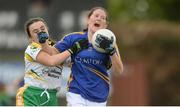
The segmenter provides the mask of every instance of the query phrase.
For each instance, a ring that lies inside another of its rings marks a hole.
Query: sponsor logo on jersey
[[[86,58],[76,57],[75,60],[77,62],[84,64],[84,63],[89,64],[99,65],[103,64],[103,61],[98,59],[94,59]]]

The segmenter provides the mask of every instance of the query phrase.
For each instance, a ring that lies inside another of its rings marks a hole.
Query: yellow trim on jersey
[[[74,32],[67,34],[63,36],[61,40],[62,40],[67,36],[71,35],[72,34],[78,34],[82,35],[86,33],[84,32]]]
[[[37,43],[33,42],[31,44],[32,47],[41,48],[41,45]]]
[[[69,91],[69,87],[72,80],[73,80],[73,76],[71,72],[69,79],[68,80],[67,87],[67,91]]]
[[[31,62],[35,61],[33,59],[29,54],[25,53],[25,59]]]
[[[27,89],[28,85],[25,85],[19,89],[17,94],[16,97],[16,106],[24,106],[24,99],[23,94],[26,89]]]
[[[100,77],[108,84],[110,84],[109,82],[110,80],[108,79],[110,78],[104,75],[104,74],[97,70],[89,67],[86,67],[86,68],[94,73]]]
[[[66,34],[64,37],[72,34],[78,34],[82,35],[86,32],[71,32],[73,33]]]
[[[32,70],[31,70],[27,72],[26,71],[25,76],[34,78],[35,79],[40,80],[46,82],[46,80],[40,77],[37,73]]]

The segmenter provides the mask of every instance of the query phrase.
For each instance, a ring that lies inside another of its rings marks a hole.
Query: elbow
[[[115,76],[120,76],[122,74],[123,70],[123,64],[122,63],[118,63],[117,65],[117,63],[113,63],[112,66],[111,70],[117,75]]]
[[[47,66],[51,67],[56,66],[56,65],[52,63]]]
[[[122,66],[120,70],[120,74],[122,74],[124,69],[123,66]]]
[[[124,70],[123,64],[121,62],[119,69],[120,67],[120,74],[122,74]]]
[[[52,67],[57,65],[59,64],[55,64],[57,63],[53,60],[48,60],[48,62],[46,66]]]
[[[116,66],[114,70],[118,73],[115,73],[118,75],[116,76],[120,76],[123,72],[124,68],[123,69],[123,65],[119,65],[121,66]]]
[[[123,69],[119,69],[121,70],[118,70],[117,75],[119,76],[123,73]]]

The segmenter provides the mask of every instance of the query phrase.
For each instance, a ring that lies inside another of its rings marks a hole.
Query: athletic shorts
[[[82,96],[81,98],[81,95],[75,93],[69,92],[66,93],[67,106],[70,107],[74,106],[75,107],[82,107],[93,106],[91,107],[96,106],[105,107],[107,102],[96,102],[90,101],[86,99],[85,100]]]
[[[19,89],[16,96],[16,106],[57,106],[57,95],[56,97],[57,90],[55,89],[44,89],[32,86],[24,85],[26,86],[24,86],[20,88]]]

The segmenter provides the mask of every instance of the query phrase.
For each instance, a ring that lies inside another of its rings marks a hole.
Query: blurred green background
[[[124,66],[124,71],[120,77],[111,76],[112,84],[111,92],[108,101],[108,105],[113,106],[119,105],[128,106],[151,106],[158,105],[162,106],[169,105],[167,106],[180,105],[180,67],[179,69],[180,64],[179,60],[180,56],[180,14],[177,12],[180,11],[180,0],[106,0],[102,1],[98,0],[78,0],[74,1],[70,0],[18,0],[14,3],[16,1],[6,0],[1,0],[0,3],[0,74],[0,105],[15,105],[15,95],[19,82],[22,78],[24,71],[23,53],[28,43],[26,35],[23,29],[23,25],[28,18],[39,16],[44,18],[47,22],[50,28],[50,32],[53,39],[58,40],[66,33],[81,30],[85,27],[84,20],[84,13],[89,9],[95,6],[102,6],[108,9],[110,20],[109,27],[115,34],[117,38],[117,42]],[[61,94],[59,94],[59,105],[66,105],[64,94],[67,91],[63,90]],[[68,77],[69,69],[67,68],[64,72],[68,71],[68,73],[64,73],[64,78],[63,87],[66,87],[66,81]],[[40,1],[42,4],[38,4]],[[21,6],[20,4],[25,4]]]

